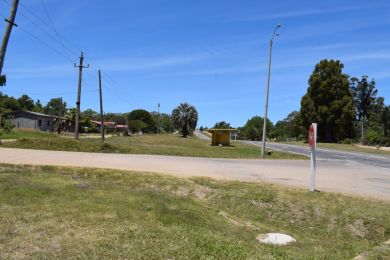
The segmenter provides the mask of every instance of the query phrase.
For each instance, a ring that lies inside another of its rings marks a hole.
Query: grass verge
[[[158,135],[148,135],[128,137],[115,137],[107,138],[106,143],[102,144],[99,139],[81,139],[77,141],[69,138],[22,138],[12,143],[7,143],[2,146],[6,147],[51,150],[78,151],[90,152],[100,152],[119,153],[140,154],[168,155],[177,156],[205,157],[218,158],[260,158],[260,149],[254,146],[237,142],[232,142],[234,147],[212,147],[209,142],[195,138],[184,138],[170,134],[160,134]],[[266,159],[308,159],[304,156],[278,151],[273,151],[271,155],[267,155]]]
[[[27,129],[15,129],[8,133],[7,133],[2,129],[0,129],[0,139],[11,139],[30,138],[55,138],[59,136],[56,134],[51,134],[47,132],[33,130]]]
[[[372,147],[365,148],[365,147],[358,146],[357,144],[347,144],[327,143],[317,143],[317,147],[322,148],[328,149],[332,149],[346,151],[360,152],[377,154],[381,154],[390,155],[390,151],[377,149],[373,149]],[[282,142],[286,144],[287,144],[303,146],[307,146],[308,148],[308,144],[300,141],[291,141],[289,142]]]
[[[153,174],[97,169],[65,168],[0,165],[0,259],[25,258],[32,259],[75,258],[98,259],[106,258],[157,259],[203,259],[207,258],[232,259],[349,259],[363,252],[368,252],[380,245],[390,237],[390,206],[388,202],[369,200],[329,193],[309,193],[299,189],[287,188],[276,185],[218,181],[208,178],[198,178],[184,179]],[[255,239],[258,233],[275,232],[288,233],[297,239],[296,243],[282,247],[259,244]]]

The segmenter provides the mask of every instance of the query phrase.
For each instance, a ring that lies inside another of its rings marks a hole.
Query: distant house
[[[39,130],[44,131],[54,131],[54,129],[53,124],[59,120],[65,120],[65,118],[56,116],[53,116],[41,113],[29,111],[19,111],[15,112],[7,113],[7,117],[10,117],[10,120],[15,127],[18,128],[22,128]]]
[[[112,131],[126,131],[127,129],[127,125],[120,125],[113,122],[104,121],[103,124],[104,125],[106,129],[108,129]],[[100,128],[101,124],[101,122],[99,121],[92,121],[95,127]]]

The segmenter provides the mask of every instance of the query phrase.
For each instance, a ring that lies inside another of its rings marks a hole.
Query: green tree
[[[183,137],[186,137],[195,130],[197,124],[198,118],[198,113],[195,107],[187,103],[181,103],[179,106],[172,111],[172,116],[171,116],[174,127],[180,131],[181,131]]]
[[[368,118],[370,111],[375,103],[377,91],[375,81],[372,79],[369,83],[368,76],[363,76],[360,80],[356,77],[352,77],[350,81],[350,86],[353,97],[354,102],[356,109],[356,113],[358,121],[361,121],[362,118]]]
[[[220,121],[222,122],[217,122],[214,126],[213,128],[218,129],[231,129],[234,127],[231,127],[230,123],[224,122],[226,121]]]
[[[32,110],[33,112],[37,112],[41,113],[45,112],[43,111],[43,107],[39,99],[34,103],[34,106]]]
[[[342,72],[343,64],[338,61],[325,59],[316,65],[314,70],[310,77],[307,92],[302,98],[301,103],[301,114],[303,126],[308,129],[309,125],[314,122],[318,123],[318,137],[320,141],[327,142],[335,142],[347,138],[352,138],[354,135],[354,129],[353,124],[355,117],[355,108],[351,92],[349,86],[348,76]]]
[[[389,116],[388,111],[388,107],[385,105],[383,97],[378,97],[375,101],[370,110],[368,114],[369,119],[367,125],[367,130],[364,136],[365,142],[372,145],[380,144],[382,139],[388,136],[389,129],[388,128],[388,122]],[[371,137],[375,136],[375,138]]]
[[[65,119],[66,117],[66,130],[72,132],[74,132],[75,128],[76,109],[76,108],[70,108],[66,110]]]
[[[386,137],[390,137],[390,105],[384,109],[382,116],[382,119],[384,135]]]
[[[139,120],[129,120],[128,123],[128,127],[133,133],[136,132],[137,132],[148,127],[143,121]]]
[[[151,114],[154,124],[156,127],[156,131],[158,127],[159,128],[159,132],[172,132],[173,126],[171,119],[171,116],[165,113],[162,113],[158,114],[158,112],[152,111]]]
[[[241,128],[239,128],[239,134],[240,138],[241,138],[254,141],[259,141],[262,139],[263,127],[262,127],[264,120],[265,119],[259,116],[254,116],[246,122],[246,124]],[[267,129],[270,131],[267,131],[267,137],[271,137],[271,133],[273,130],[273,126],[272,122],[268,119],[267,120]]]
[[[95,111],[91,109],[87,109],[82,112],[83,117],[87,119],[92,120],[96,117],[97,117],[98,113]]]
[[[66,111],[67,105],[65,101],[63,101],[62,97],[58,97],[60,98],[52,98],[47,104],[44,108],[44,113],[51,115],[62,116],[64,115]]]
[[[17,100],[19,104],[21,109],[24,110],[32,111],[34,107],[34,101],[27,95],[23,95]]]
[[[1,75],[0,78],[0,86],[5,86],[6,84],[6,75]]]
[[[288,138],[293,138],[297,140],[301,138],[304,134],[304,130],[302,126],[302,122],[300,112],[296,111],[292,111],[285,119],[279,121],[276,123],[274,128],[273,135],[279,140],[285,140]]]
[[[142,131],[147,132],[154,132],[154,126],[155,128],[154,122],[151,115],[148,111],[141,109],[136,109],[138,110],[134,110],[128,114],[128,122],[135,120],[138,120],[143,122],[146,126],[141,129]]]
[[[127,115],[126,114],[118,113],[107,113],[104,115],[105,121],[115,122],[117,124],[122,125],[126,125],[127,123],[127,118],[126,120]],[[100,120],[100,114],[97,114],[98,117],[96,119]]]

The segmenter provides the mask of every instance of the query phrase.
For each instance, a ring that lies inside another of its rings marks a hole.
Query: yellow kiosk
[[[214,146],[220,146],[218,145],[225,146],[230,146],[231,134],[232,132],[236,132],[238,130],[236,129],[208,129],[207,131],[212,134],[212,141],[211,145]]]

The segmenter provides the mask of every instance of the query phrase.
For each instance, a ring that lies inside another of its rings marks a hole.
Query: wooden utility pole
[[[5,55],[8,43],[12,29],[13,26],[18,26],[14,23],[19,1],[20,0],[13,0],[10,13],[9,19],[6,19],[4,20],[8,23],[4,34],[0,51],[0,77],[1,75],[4,62]]]
[[[79,138],[79,127],[80,109],[81,90],[82,78],[82,72],[83,68],[89,68],[89,65],[85,66],[83,66],[83,62],[84,58],[83,56],[83,52],[81,52],[80,60],[80,64],[78,65],[74,64],[74,67],[78,67],[79,69],[78,91],[77,98],[76,106],[77,106],[76,110],[75,127],[75,139],[78,140]]]
[[[160,103],[158,103],[158,116],[157,129],[157,133],[161,132],[160,131]]]
[[[104,123],[103,108],[102,93],[102,89],[101,76],[101,72],[100,70],[98,71],[99,75],[99,86],[100,102],[100,107],[101,123],[101,127],[100,132],[101,130],[101,137],[103,143],[105,141],[104,130]]]

